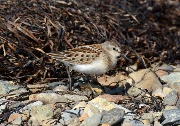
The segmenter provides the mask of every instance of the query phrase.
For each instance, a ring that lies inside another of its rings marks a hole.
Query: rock
[[[40,101],[36,101],[31,103],[26,103],[26,105],[20,109],[19,108],[19,112],[27,116],[27,117],[31,116],[29,115],[32,108],[36,106],[41,106],[44,104]],[[12,109],[13,109],[13,108],[12,107]]]
[[[81,116],[84,110],[84,107],[80,107],[80,104],[77,105],[72,109],[70,110],[65,110],[65,111],[61,113],[61,119],[58,121],[62,124],[64,125],[62,126],[66,125],[71,126],[79,126],[80,124],[80,119],[77,117]],[[83,101],[81,104],[82,105],[83,105]]]
[[[165,64],[163,64],[163,65],[155,68],[155,71],[160,70],[169,71],[170,72],[174,71],[174,68],[172,66]]]
[[[154,122],[154,126],[164,126],[159,123],[161,122],[156,121]]]
[[[24,94],[29,92],[24,88],[18,85],[14,85],[14,82],[10,81],[4,81],[0,80],[0,92],[1,90],[0,94],[2,95],[9,94],[15,94],[7,97],[6,98],[6,99],[10,98],[14,98],[15,96],[19,96],[20,94]]]
[[[56,86],[53,90],[55,92],[63,92],[64,93],[68,91],[68,87],[64,85],[58,85],[60,86]]]
[[[98,98],[98,97],[88,102],[88,104],[97,108],[99,108],[97,109],[101,112],[104,110],[108,111],[114,108],[116,108],[116,105],[113,103],[109,102],[106,100],[102,98]]]
[[[11,123],[11,125],[16,125],[17,126],[22,125],[22,118],[20,117],[18,117],[9,123]]]
[[[79,126],[80,124],[79,118],[78,117],[74,117],[72,121],[67,125],[70,126]]]
[[[41,106],[32,106],[31,109],[30,114],[33,118],[34,117],[39,120],[43,120],[47,119],[52,118],[53,114],[53,108],[49,105],[43,105]]]
[[[179,98],[176,104],[177,107],[180,108],[180,98]]]
[[[168,75],[161,76],[160,79],[165,82],[169,85],[170,85],[174,82],[180,82],[180,72],[174,72],[172,73],[171,73]]]
[[[165,119],[161,124],[164,125],[176,125],[180,124],[180,115],[179,117],[180,113],[180,109],[176,110],[178,109],[173,109],[175,110],[165,110],[163,111],[163,115]]]
[[[111,126],[111,125],[104,123],[106,124],[101,124],[101,126]]]
[[[147,126],[151,126],[150,121],[148,120],[141,120],[144,125]]]
[[[27,87],[32,94],[33,92],[33,94],[41,92],[45,89],[49,88],[47,84],[46,83],[44,84],[27,84]]]
[[[168,75],[168,73],[174,71],[174,68],[171,66],[166,64],[162,64],[164,65],[154,68],[154,70],[157,76],[160,77],[166,75]]]
[[[144,69],[136,72],[134,72],[128,75],[132,78],[130,79],[128,79],[127,82],[134,86],[142,89],[146,89],[150,92],[152,92],[153,90],[153,92],[158,89],[162,89],[162,86],[160,82],[154,72],[153,72],[149,69]]]
[[[171,106],[167,105],[168,106],[165,106],[164,110],[170,110],[179,109],[179,108],[175,106]]]
[[[102,116],[102,114],[100,113],[98,114],[96,114],[91,117],[86,118],[82,123],[80,126],[98,126],[100,123]]]
[[[59,118],[62,112],[62,109],[60,108],[56,108],[54,111],[54,116],[55,118]]]
[[[162,112],[153,112],[153,117],[154,121],[156,121],[160,120],[160,119],[162,116]]]
[[[85,119],[89,117],[87,113],[84,113],[80,116],[82,117],[79,117],[80,122],[84,121]]]
[[[56,124],[61,124],[57,122],[57,120],[54,119],[48,119],[48,120],[37,120],[31,117],[30,119],[28,120],[28,123],[26,125],[28,125],[28,126],[55,126],[55,125],[57,126],[60,126],[60,125],[56,125]],[[57,123],[56,123],[57,122]]]
[[[62,126],[64,125],[58,122],[55,122],[57,123],[53,125],[56,126]]]
[[[163,92],[164,96],[168,95],[171,91],[173,91],[171,88],[167,87],[163,87]]]
[[[112,109],[108,111],[103,111],[102,113],[101,124],[105,123],[111,125],[117,124],[119,122],[123,119],[125,112],[123,109],[115,108],[113,109]]]
[[[174,82],[169,86],[174,90],[180,95],[180,82]]]
[[[97,96],[100,98],[106,99],[106,100],[110,102],[119,103],[119,102],[129,98],[128,96],[116,95],[105,94],[103,95]]]
[[[128,113],[132,112],[131,111],[125,108],[120,105],[116,105],[116,104],[112,102],[108,102],[108,101],[102,98],[96,97],[98,98],[92,99],[94,100],[89,101],[84,110],[84,112],[80,118],[80,121],[84,120],[89,117],[91,117],[98,114],[102,113],[102,111],[110,111],[110,112],[114,110],[115,108],[119,110],[122,109],[124,109],[121,111],[124,111],[129,114],[126,115],[130,117],[133,115]]]
[[[6,107],[11,110],[15,108],[22,108],[24,106],[26,106],[26,102],[22,101],[21,102],[19,101],[11,101],[12,102],[7,104],[9,105]],[[20,109],[20,110],[21,110],[22,109]]]
[[[65,83],[62,81],[57,81],[59,82],[54,82],[48,83],[48,87],[51,87],[53,89],[56,87],[61,86],[59,87],[64,86]],[[65,87],[66,87],[66,86],[65,85]]]
[[[63,112],[62,111],[61,117],[59,121],[63,126],[65,125],[69,125],[67,126],[71,125],[74,126],[72,125],[76,126],[80,125],[80,122],[78,117],[77,116],[79,115],[78,111],[79,113],[79,110],[67,110]],[[81,112],[80,114],[81,115]]]
[[[116,86],[117,84],[117,82],[122,82],[118,84],[120,84],[119,87],[124,85],[125,84],[127,79],[129,78],[121,73],[118,73],[114,76],[107,76],[107,74],[104,78],[104,76],[100,77],[97,78],[97,81],[103,86]]]
[[[66,94],[62,96],[66,97],[65,98],[71,101],[76,101],[74,102],[83,101],[88,101],[88,98],[86,96],[74,95]]]
[[[127,93],[131,96],[135,97],[139,97],[137,96],[141,97],[145,95],[145,92],[144,92],[138,88],[136,87],[132,87],[130,88],[129,88]]]
[[[78,94],[81,95],[82,95],[82,94],[86,96],[89,96],[93,93],[97,95],[99,95],[103,93],[103,90],[101,86],[96,84],[90,83],[92,84],[86,83],[82,85],[81,84],[82,93]]]
[[[89,116],[86,114],[84,114],[84,109],[85,109],[87,105],[85,101],[83,101],[79,103],[73,107],[73,110],[77,110],[81,113],[78,114],[80,115],[79,120],[82,121]],[[82,115],[82,113],[83,113],[83,114]]]
[[[163,102],[165,105],[175,105],[178,99],[178,97],[177,92],[173,90],[174,91],[172,91],[167,95],[164,97]]]
[[[43,105],[43,102],[39,101],[35,101],[30,103],[26,106],[30,108],[35,106],[39,106]]]
[[[118,105],[112,102],[108,102],[108,101],[102,98],[97,97],[97,98],[94,99],[88,102],[88,104],[93,106],[97,108],[99,108],[97,109],[101,112],[104,110],[108,111],[114,108],[117,108],[125,110],[125,113],[130,113],[131,111],[125,108],[120,105]]]
[[[160,77],[166,75],[168,75],[168,72],[164,70],[159,70],[155,71],[155,72],[158,77]]]
[[[138,68],[138,63],[136,63],[132,65],[125,68],[126,71],[129,72],[133,72],[137,70]]]
[[[80,102],[76,105],[72,108],[75,109],[86,108],[84,107],[88,104],[84,101]]]
[[[36,124],[41,125],[46,125],[44,124],[48,125],[51,121],[54,115],[53,111],[54,113],[54,111],[52,106],[50,105],[43,105],[41,106],[33,106],[31,107],[29,112],[30,116],[29,123],[32,123],[32,125],[38,125]]]
[[[42,122],[39,122],[38,120],[30,118],[28,121],[28,125],[31,126],[42,126]]]
[[[137,120],[132,120],[124,122],[120,125],[123,126],[144,126],[144,125],[141,121]]]
[[[101,87],[100,89],[97,85],[97,87],[92,87],[93,92],[96,92],[93,94],[99,95],[103,93],[103,91]]]
[[[158,97],[164,98],[165,96],[165,95],[162,90],[163,89],[159,89],[155,90],[152,94],[153,96]]]
[[[153,123],[154,119],[153,116],[153,112],[151,111],[148,113],[142,113],[144,114],[140,117],[144,120],[147,120],[151,123]]]
[[[0,114],[2,114],[5,110],[8,103],[8,100],[7,100],[3,98],[1,98],[0,101]]]
[[[43,102],[47,104],[51,104],[59,102],[62,103],[67,103],[68,102],[67,98],[64,97],[64,96],[54,93],[41,93],[37,94],[33,94],[29,96],[29,100],[38,100]]]
[[[89,104],[87,105],[86,106],[82,115],[80,118],[80,121],[84,120],[89,117],[93,117],[92,116],[100,114],[100,112],[98,108]]]
[[[84,83],[86,84],[82,84],[81,87],[80,85],[81,91],[77,89],[74,89],[73,93],[79,95],[87,96],[88,97],[92,95],[94,90],[95,89],[96,91],[95,91],[97,94],[100,93],[101,93],[102,90],[99,86],[94,87],[94,85],[92,84]],[[99,91],[99,90],[100,88],[101,90],[100,92],[97,93],[96,90],[97,91]]]
[[[77,109],[65,110],[66,111],[62,112],[62,114],[67,113],[71,113],[78,116],[81,115],[82,115],[82,114],[84,110],[84,108],[81,108]]]
[[[14,125],[21,125],[22,123],[22,121],[24,121],[28,119],[28,117],[26,115],[17,113],[13,113],[9,116],[8,121],[8,122],[13,124]]]
[[[178,63],[177,66],[172,66],[175,67],[174,70],[174,72],[179,72],[180,70],[180,65]]]

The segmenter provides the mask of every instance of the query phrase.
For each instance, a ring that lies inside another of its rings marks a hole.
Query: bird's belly
[[[99,63],[100,64],[80,64],[72,65],[74,66],[70,68],[78,72],[86,74],[95,75],[100,75],[106,73],[108,70],[107,66],[103,64]]]

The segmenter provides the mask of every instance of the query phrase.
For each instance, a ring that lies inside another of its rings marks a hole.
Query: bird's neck
[[[106,51],[105,50],[105,54],[107,55],[107,60],[110,64],[110,66],[114,67],[116,64],[118,59],[116,58],[118,57],[113,56],[113,55]]]

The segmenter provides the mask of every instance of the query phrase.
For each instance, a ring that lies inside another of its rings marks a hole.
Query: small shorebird
[[[100,75],[104,74],[108,71],[114,68],[118,60],[118,58],[120,55],[120,48],[119,43],[116,42],[112,40],[111,41],[107,41],[101,44],[95,44],[82,46],[75,48],[70,49],[63,52],[58,52],[48,53],[48,55],[52,57],[54,59],[63,63],[71,69],[81,73],[93,75]],[[69,78],[70,76],[68,72]],[[71,85],[71,80],[70,83]]]

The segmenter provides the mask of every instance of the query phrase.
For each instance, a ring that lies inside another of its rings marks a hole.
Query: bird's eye
[[[113,49],[114,50],[116,50],[115,46]]]

